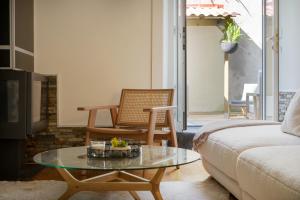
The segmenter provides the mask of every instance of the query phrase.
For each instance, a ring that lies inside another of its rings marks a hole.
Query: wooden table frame
[[[70,198],[74,194],[81,191],[93,191],[97,192],[102,191],[128,191],[135,200],[141,200],[136,192],[137,191],[150,191],[156,200],[163,200],[160,191],[160,183],[162,179],[165,172],[166,168],[158,168],[156,173],[151,180],[146,179],[132,174],[124,171],[115,171],[83,180],[79,180],[74,177],[69,171],[63,168],[57,168],[58,171],[67,183],[68,185],[67,191],[58,199],[61,200],[65,200]]]

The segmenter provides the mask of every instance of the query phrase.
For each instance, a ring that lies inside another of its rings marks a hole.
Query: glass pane
[[[19,121],[19,94],[19,81],[15,80],[4,80],[6,81],[1,80],[0,83],[0,122],[10,122],[15,123]]]
[[[283,121],[285,113],[290,101],[294,94],[300,87],[300,80],[299,76],[300,72],[299,61],[299,53],[300,39],[299,41],[300,30],[299,26],[296,26],[295,23],[300,16],[299,8],[300,6],[300,0],[291,0],[287,1],[279,1],[279,58],[279,121]]]
[[[137,157],[133,158],[120,158],[122,159],[114,158],[104,158],[106,159],[98,158],[87,158],[87,147],[75,147],[52,150],[37,154],[34,158],[34,160],[36,163],[50,167],[58,167],[70,169],[90,169],[113,170],[140,169],[167,167],[176,166],[185,164],[199,160],[200,156],[197,152],[189,150],[178,148],[171,147],[149,146],[141,146],[140,150],[141,154]]]
[[[262,38],[263,28],[263,4],[262,0],[240,1],[236,2],[238,1],[229,1],[231,9],[241,14],[233,18],[234,22],[240,27],[241,32],[241,36],[239,41],[237,50],[233,53],[229,54],[228,63],[228,84],[229,94],[230,116],[233,111],[240,116],[244,114],[250,119],[261,119],[262,117],[261,107],[262,103],[262,79],[263,59],[262,54],[263,42]],[[246,113],[238,104],[242,105],[246,104]],[[249,102],[247,102],[247,95],[249,98]]]

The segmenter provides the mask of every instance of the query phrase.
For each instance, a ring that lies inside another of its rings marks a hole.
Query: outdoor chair
[[[163,140],[168,140],[171,146],[177,147],[177,142],[176,133],[173,116],[173,112],[174,108],[173,103],[174,89],[123,89],[122,92],[119,105],[96,106],[92,107],[79,107],[78,110],[83,111],[89,111],[88,124],[86,128],[86,145],[88,145],[93,136],[98,136],[102,139],[110,139],[113,137],[118,137],[126,139],[133,139],[139,141],[144,141],[147,145],[152,145],[154,141],[159,140],[160,142]],[[110,110],[112,124],[112,128],[104,128],[96,127],[95,124],[97,111],[104,109]]]
[[[255,111],[259,110],[257,109],[259,102],[258,103],[259,95],[256,91],[257,91],[258,84],[244,84],[243,92],[242,97],[240,100],[230,100],[228,104],[228,117],[229,119],[232,115],[232,109],[240,109],[242,116],[245,116],[243,117],[248,118],[249,108],[251,103],[253,103],[254,107],[253,111],[254,110]],[[256,118],[260,115],[257,113],[255,113]]]

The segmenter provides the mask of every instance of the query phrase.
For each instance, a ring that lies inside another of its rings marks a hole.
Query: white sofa
[[[232,193],[236,197],[241,200],[300,200],[300,137],[295,136],[284,133],[280,130],[280,125],[266,125],[262,126],[251,126],[247,127],[231,128],[218,131],[209,135],[208,139],[199,149],[202,156],[204,167],[212,176]]]

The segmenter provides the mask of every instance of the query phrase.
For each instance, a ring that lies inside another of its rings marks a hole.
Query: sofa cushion
[[[300,147],[298,144],[297,146],[283,146],[263,147],[247,150],[240,154],[237,165],[237,176],[239,184],[242,190],[248,193],[257,200],[264,200],[268,199],[277,200],[300,200]]]
[[[300,138],[295,136],[283,133],[280,129],[280,125],[265,125],[263,126],[255,126],[232,128],[226,129],[218,131],[209,135],[208,139],[199,149],[202,156],[210,163],[222,171],[228,176],[236,180],[236,167],[237,159],[240,153],[248,149],[265,146],[286,145],[300,145]]]
[[[300,136],[300,89],[294,96],[289,105],[281,128],[283,132]]]

